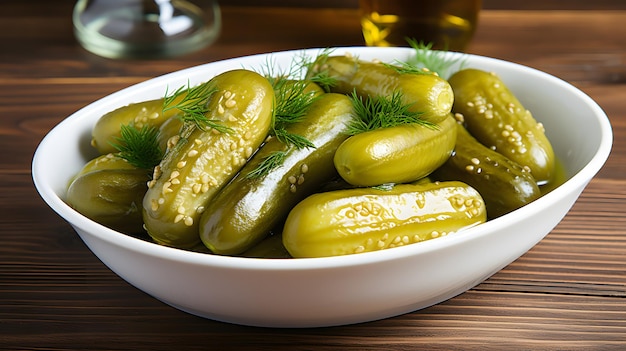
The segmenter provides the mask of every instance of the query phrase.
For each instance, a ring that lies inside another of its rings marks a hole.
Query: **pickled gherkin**
[[[67,191],[66,202],[73,208],[85,216],[103,225],[128,234],[143,233],[143,222],[141,212],[142,200],[147,188],[146,184],[150,178],[148,171],[134,166],[124,159],[115,154],[108,154],[97,157],[86,164],[70,183]]]
[[[451,157],[439,168],[434,173],[433,178],[444,181],[456,180],[464,182],[478,190],[485,202],[489,218],[494,218],[510,212],[533,201],[541,196],[541,192],[535,180],[529,171],[505,156],[485,146],[479,142],[459,123],[457,127],[457,139],[455,149]]]
[[[175,108],[163,111],[164,103],[164,99],[155,99],[130,104],[116,109],[105,114],[97,121],[92,131],[92,139],[91,144],[101,154],[116,152],[116,148],[112,145],[121,135],[121,126],[125,125],[132,126],[139,129],[145,126],[150,126],[158,128],[162,124],[168,119],[180,113]]]
[[[498,76],[492,73],[476,69],[464,69],[457,72],[450,77],[449,81],[454,91],[455,98],[453,112],[462,114],[468,130],[476,139],[486,146],[504,155],[511,160],[530,170],[533,177],[539,184],[544,184],[550,181],[554,175],[555,169],[555,156],[552,146],[545,133],[543,125],[537,122],[531,113],[521,103]]]
[[[342,178],[352,185],[361,186],[374,186],[389,183],[404,183],[414,181],[426,176],[444,163],[452,153],[456,139],[456,123],[453,116],[449,115],[432,128],[413,124],[407,124],[365,132],[352,136],[339,146],[334,157],[334,164]]]
[[[425,120],[437,123],[446,118],[451,111],[454,99],[453,91],[447,81],[432,72],[424,72],[424,74],[406,73],[380,62],[367,62],[351,56],[331,56],[320,58],[318,63],[313,66],[313,72],[324,72],[331,78],[335,79],[336,83],[331,87],[331,91],[339,93],[350,94],[354,91],[360,96],[364,98],[370,97],[389,96],[399,91],[402,92],[404,103],[409,104],[412,111],[421,113],[421,117]]]
[[[374,251],[416,243],[446,235],[486,222],[486,211],[484,201],[478,192],[466,184],[455,181],[413,184],[399,184],[388,190],[365,188],[333,191],[311,195],[294,207],[287,218],[283,231],[283,245],[294,258],[335,256]]]
[[[207,204],[217,193],[241,168],[256,151],[268,134],[272,117],[272,108],[274,104],[274,92],[267,79],[255,72],[243,69],[224,72],[208,82],[214,90],[206,103],[207,110],[206,119],[222,126],[225,130],[199,126],[186,121],[177,144],[167,152],[162,161],[155,169],[153,178],[143,200],[143,217],[148,234],[159,244],[189,249],[201,241],[198,233],[199,219]]]

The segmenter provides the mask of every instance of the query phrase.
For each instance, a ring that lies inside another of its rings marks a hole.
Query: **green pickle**
[[[492,73],[476,69],[464,69],[457,72],[450,77],[449,82],[453,89],[455,98],[453,111],[463,115],[467,127],[471,134],[480,142],[530,170],[535,180],[540,184],[548,183],[553,177],[555,170],[555,156],[552,146],[545,133],[543,125],[535,120],[531,113],[521,103],[498,76]]]
[[[217,121],[230,131],[222,132],[208,128],[199,128],[190,123],[186,124],[176,145],[168,151],[160,164],[155,169],[153,178],[143,200],[143,215],[146,231],[159,244],[181,248],[189,248],[201,242],[198,232],[200,217],[206,206],[224,185],[233,178],[245,163],[256,151],[266,137],[270,127],[274,102],[274,91],[267,79],[256,72],[241,69],[224,72],[208,82],[216,89],[207,102],[208,111],[206,115],[208,120]]]
[[[486,209],[483,199],[476,190],[464,183],[453,181],[415,184],[399,184],[388,190],[372,188],[361,188],[320,193],[309,196],[294,207],[286,220],[282,234],[284,246],[294,258],[335,256],[369,252],[416,243],[450,234],[486,222]]]
[[[119,108],[104,114],[96,123],[92,131],[92,137],[91,144],[101,155],[118,151],[111,143],[116,143],[121,134],[121,125],[130,125],[140,130],[144,126],[153,126],[157,128],[171,117],[181,113],[176,109],[171,109],[163,112],[164,99],[157,99],[130,104]]]
[[[540,197],[541,193],[536,181],[529,171],[505,156],[485,146],[479,142],[459,123],[457,127],[457,140],[455,149],[451,157],[438,169],[434,172],[433,177],[438,180],[448,181],[453,180],[461,181],[475,188],[481,195],[486,203],[488,218],[494,218],[510,212],[527,204]]]
[[[346,56],[332,56],[321,59],[318,65],[314,66],[316,70],[327,72],[330,77],[336,79],[336,83],[330,91],[346,94],[356,93],[363,98],[370,97],[387,97],[398,91],[402,92],[404,104],[411,104],[409,110],[421,113],[421,118],[430,122],[437,123],[446,118],[451,111],[454,99],[453,91],[448,82],[444,79],[432,73],[419,74],[411,73],[403,73],[380,62],[371,62],[360,60],[354,57]]]
[[[334,157],[334,164],[341,177],[349,183],[358,186],[374,186],[389,183],[405,183],[417,180],[429,174],[444,163],[452,153],[456,140],[456,121],[449,113],[448,117],[439,122],[435,127],[430,127],[412,124],[408,124],[392,127],[373,130],[354,135],[341,144]]]
[[[295,204],[314,192],[323,184],[337,176],[332,160],[336,149],[347,137],[346,131],[348,122],[354,118],[353,106],[350,98],[342,94],[328,93],[320,96],[310,105],[303,120],[287,127],[289,132],[305,137],[315,145],[315,149],[289,146],[274,138],[265,143],[232,181],[207,205],[200,222],[200,235],[202,240],[211,251],[218,254],[238,254],[249,249],[265,237],[284,220],[288,213]],[[283,163],[259,177],[249,177],[250,172],[256,169],[262,161],[274,152],[286,152]]]
[[[129,234],[143,233],[143,223],[141,211],[142,200],[147,188],[147,183],[150,179],[149,172],[144,169],[137,168],[115,154],[106,154],[98,157],[87,163],[69,184],[65,201],[73,208],[85,216],[107,227]]]

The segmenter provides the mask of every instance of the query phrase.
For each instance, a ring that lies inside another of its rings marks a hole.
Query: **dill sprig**
[[[431,74],[435,73],[445,79],[449,78],[452,68],[459,63],[459,70],[464,64],[463,57],[452,58],[452,53],[447,51],[433,50],[432,43],[426,43],[412,39],[407,39],[408,43],[416,52],[414,56],[405,61],[398,61],[393,65],[388,65],[401,73],[418,74]]]
[[[276,97],[276,102],[274,118],[272,128],[272,133],[281,142],[288,145],[293,145],[298,148],[311,147],[315,147],[312,143],[302,136],[288,132],[288,126],[302,121],[311,105],[316,99],[316,94],[314,91],[306,92],[309,82],[301,80],[277,79],[273,85]]]
[[[186,87],[182,86],[171,94],[166,91],[164,99],[163,112],[173,109],[177,109],[182,112],[181,119],[185,122],[190,122],[197,126],[200,130],[214,129],[222,133],[228,133],[232,132],[231,128],[223,125],[217,120],[210,120],[205,116],[209,111],[208,103],[210,98],[217,90],[209,81],[194,87],[190,86],[189,81]]]
[[[337,79],[329,74],[328,70],[324,69],[325,63],[332,52],[332,49],[326,47],[322,52],[312,59],[305,57],[302,58],[301,63],[301,67],[306,71],[305,79],[313,82],[317,84],[326,92],[330,92],[332,87],[334,87],[337,83]]]
[[[277,167],[282,165],[287,155],[287,151],[274,151],[264,158],[259,165],[255,169],[248,173],[245,177],[251,179],[259,178],[264,176]]]
[[[136,167],[144,169],[151,169],[160,163],[163,156],[163,151],[159,148],[158,135],[158,129],[153,126],[144,125],[141,129],[137,129],[131,125],[121,125],[121,136],[115,139],[116,143],[110,143],[119,151],[119,156],[127,161]]]
[[[397,91],[388,96],[382,96],[362,98],[355,91],[351,94],[351,98],[355,111],[356,117],[348,126],[347,134],[353,135],[368,131],[384,128],[407,124],[414,124],[432,128],[438,127],[434,123],[421,119],[421,113],[409,110],[411,105],[403,103],[403,96],[401,92]]]

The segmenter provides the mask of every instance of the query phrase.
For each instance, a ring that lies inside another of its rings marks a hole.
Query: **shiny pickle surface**
[[[378,129],[354,135],[349,138],[340,145],[334,157],[334,164],[340,176],[350,184],[358,186],[374,186],[389,183],[405,183],[417,180],[429,174],[444,163],[452,153],[456,140],[456,120],[449,114],[448,117],[438,123],[435,128],[412,124],[407,124],[394,127]]]
[[[422,113],[421,118],[436,123],[446,118],[451,111],[453,105],[454,97],[452,89],[447,81],[432,73],[426,74],[402,73],[379,62],[362,61],[355,57],[347,56],[331,56],[326,58],[322,57],[319,64],[314,66],[316,70],[326,71],[330,77],[336,79],[336,84],[330,90],[334,92],[350,94],[354,91],[360,96],[367,97],[389,96],[397,91],[402,92],[404,103],[411,104],[410,111]]]
[[[454,181],[413,184],[398,184],[390,190],[363,188],[335,191],[311,195],[294,207],[287,218],[283,231],[283,245],[294,258],[336,256],[375,251],[416,243],[446,235],[486,222],[486,211],[484,202],[478,191],[463,183]]]
[[[183,120],[177,114],[163,122],[159,128],[159,130],[157,138],[160,149],[165,152],[175,146],[179,139],[182,128],[184,124]]]
[[[223,73],[215,77],[209,83],[217,90],[209,97],[207,119],[218,122],[223,126],[231,129],[224,133],[210,128],[199,128],[187,122],[176,145],[167,153],[160,164],[155,169],[154,175],[143,201],[143,215],[146,231],[157,243],[182,248],[189,248],[201,242],[198,230],[200,216],[209,201],[239,170],[257,149],[267,135],[270,126],[274,101],[274,92],[267,79],[252,71],[241,69]]]
[[[178,109],[170,109],[163,112],[164,102],[163,98],[134,103],[118,108],[103,115],[96,123],[92,131],[92,139],[91,143],[101,155],[118,151],[110,143],[115,143],[121,134],[121,126],[126,125],[134,126],[135,128],[140,129],[144,126],[153,126],[157,128],[169,118],[179,113]]]
[[[433,178],[446,181],[453,180],[461,181],[475,188],[482,196],[486,205],[488,217],[493,218],[503,215],[533,201],[541,196],[541,192],[535,180],[529,172],[518,164],[505,156],[485,146],[479,142],[459,123],[457,127],[457,142],[452,156],[439,168],[433,173]]]
[[[328,93],[316,99],[311,105],[302,121],[293,124],[288,127],[289,132],[303,136],[315,145],[315,149],[289,146],[274,138],[265,143],[239,173],[207,206],[201,218],[200,227],[200,235],[202,240],[211,251],[218,254],[238,254],[250,248],[268,235],[270,231],[281,223],[295,204],[318,189],[322,184],[331,180],[337,175],[332,162],[333,156],[339,144],[347,138],[346,129],[349,122],[354,118],[354,114],[351,99],[342,94]],[[250,172],[256,169],[268,156],[277,151],[286,153],[282,164],[259,177],[249,177]]]
[[[147,188],[146,184],[150,178],[148,171],[136,167],[114,154],[109,154],[100,156],[87,163],[69,184],[66,196],[66,202],[73,208],[87,217],[110,228],[129,234],[143,233],[143,222],[141,212],[142,200]]]
[[[530,169],[533,176],[539,184],[545,184],[552,179],[555,169],[555,156],[552,146],[545,133],[543,125],[537,122],[530,112],[521,103],[496,74],[476,69],[463,69],[452,75],[449,80],[455,94],[454,111],[463,115],[468,129],[475,138],[488,147],[492,148],[521,165]]]

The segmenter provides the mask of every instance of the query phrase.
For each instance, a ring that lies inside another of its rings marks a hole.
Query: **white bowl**
[[[455,296],[477,285],[528,251],[557,225],[575,202],[584,188],[601,168],[608,157],[612,144],[612,130],[607,116],[592,99],[568,83],[545,73],[513,63],[471,55],[466,57],[467,66],[496,72],[545,127],[558,157],[565,166],[568,181],[540,199],[511,213],[460,233],[412,245],[375,252],[337,257],[306,259],[260,259],[217,256],[164,247],[116,232],[86,218],[68,206],[64,201],[68,181],[94,154],[89,145],[91,128],[101,115],[124,104],[163,96],[167,88],[202,82],[223,71],[243,67],[257,69],[271,62],[286,68],[297,54],[317,55],[320,49],[269,54],[252,56],[206,64],[165,75],[127,88],[90,104],[64,120],[43,139],[34,156],[32,172],[37,190],[50,207],[71,224],[94,254],[113,271],[129,283],[167,304],[189,313],[216,320],[246,325],[274,327],[313,327],[349,324],[391,317],[427,307]],[[334,54],[349,52],[362,58],[389,61],[406,58],[414,52],[407,48],[375,48],[351,47],[335,49]]]

